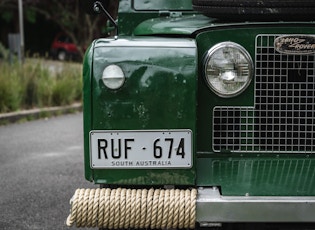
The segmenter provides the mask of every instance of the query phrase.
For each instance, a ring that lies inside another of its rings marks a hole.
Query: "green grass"
[[[67,105],[80,101],[82,97],[82,88],[81,65],[76,63],[71,63],[67,62],[63,63],[43,60],[39,59],[26,59],[23,65],[18,63],[10,64],[0,60],[0,113],[9,112],[26,109]]]

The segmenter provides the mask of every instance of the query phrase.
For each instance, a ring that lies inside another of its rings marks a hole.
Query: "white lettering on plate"
[[[171,166],[171,161],[156,161],[152,160],[154,161],[148,160],[150,161],[138,161],[136,162],[136,166],[167,166],[167,165]]]
[[[129,166],[133,166],[133,161],[111,161],[111,165],[114,166],[119,166],[117,167],[122,166],[124,167]]]
[[[120,167],[138,166],[138,167],[155,166],[170,166],[172,165],[171,161],[161,161],[149,160],[146,160],[142,161],[111,161],[111,166]]]

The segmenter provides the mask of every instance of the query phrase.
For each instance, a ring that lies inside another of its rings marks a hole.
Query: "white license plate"
[[[91,168],[175,168],[188,168],[192,167],[192,134],[191,130],[155,130],[151,131],[90,131],[90,146]]]

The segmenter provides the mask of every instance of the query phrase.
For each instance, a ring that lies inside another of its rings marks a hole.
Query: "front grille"
[[[260,35],[256,37],[255,90],[255,103],[253,107],[240,107],[223,106],[215,107],[213,111],[213,150],[217,152],[221,151],[244,152],[308,152],[313,152],[315,149],[315,95],[314,91],[315,87],[315,59],[314,54],[293,55],[281,54],[274,49],[274,40],[278,35]]]

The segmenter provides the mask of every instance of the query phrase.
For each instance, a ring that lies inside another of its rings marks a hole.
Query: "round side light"
[[[112,90],[119,89],[123,85],[125,81],[125,77],[123,72],[121,68],[117,65],[112,64],[112,65],[107,66],[104,70],[102,76],[102,78],[104,85],[110,89],[114,89]]]

